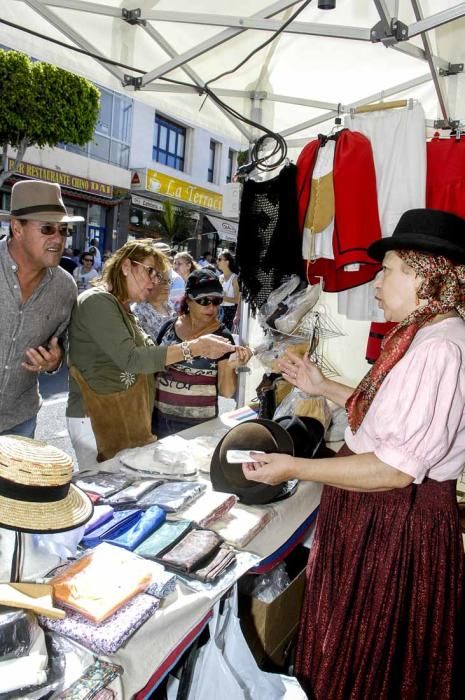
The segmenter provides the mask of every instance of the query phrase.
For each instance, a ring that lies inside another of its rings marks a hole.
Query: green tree
[[[150,225],[171,245],[181,242],[190,236],[192,229],[192,220],[187,210],[177,206],[167,199],[163,201],[163,214],[154,214],[150,219]]]
[[[100,92],[89,80],[47,63],[34,62],[25,54],[14,51],[0,50],[0,144],[1,150],[0,185],[13,173],[17,170],[29,146],[41,147],[47,146],[54,147],[60,142],[74,144],[83,146],[92,138],[99,111]],[[9,146],[16,151],[15,161],[12,168],[8,168],[7,150]]]

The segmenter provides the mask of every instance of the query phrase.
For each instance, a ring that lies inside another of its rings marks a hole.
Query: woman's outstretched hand
[[[253,354],[251,349],[247,346],[234,346],[234,353],[229,356],[228,363],[233,368],[244,366],[248,363]]]
[[[294,459],[291,455],[274,453],[265,454],[252,452],[251,456],[257,461],[244,463],[242,467],[245,478],[249,480],[274,485],[295,477],[293,470],[293,463]]]
[[[308,394],[317,395],[324,395],[324,388],[326,379],[318,367],[305,356],[303,358],[288,349],[278,361],[278,367],[282,373],[285,380]]]
[[[192,353],[195,356],[203,357],[211,359],[218,359],[226,354],[234,352],[238,348],[229,341],[220,336],[212,334],[208,334],[188,342]]]

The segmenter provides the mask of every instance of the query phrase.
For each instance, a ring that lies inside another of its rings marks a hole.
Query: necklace
[[[189,319],[191,328],[191,331],[188,338],[184,339],[189,340],[195,339],[201,336],[212,332],[216,330],[221,326],[220,322],[216,319],[214,319],[201,329],[199,331],[195,332],[192,326],[192,319],[188,316],[183,316],[183,319]]]

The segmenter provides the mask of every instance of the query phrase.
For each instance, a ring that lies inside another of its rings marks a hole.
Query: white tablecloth
[[[119,682],[110,687],[117,689],[119,698],[127,700],[144,687],[157,669],[167,665],[167,661],[172,653],[189,634],[206,616],[216,600],[229,588],[232,582],[229,577],[224,585],[218,584],[214,589],[197,592],[178,581],[176,592],[161,604],[160,608],[110,660],[123,666],[124,674]],[[247,546],[247,551],[256,554],[260,560],[270,556],[284,544],[309,517],[317,509],[321,494],[321,485],[313,483],[300,483],[295,494],[285,500],[263,508],[273,508],[274,517],[265,527]],[[216,432],[222,423],[217,419],[185,431],[181,435],[187,439]],[[245,556],[243,562],[239,554],[239,561],[234,573],[236,580],[257,561]],[[119,471],[122,466],[118,457],[100,464],[100,469],[106,471]],[[144,449],[153,450],[153,444]]]

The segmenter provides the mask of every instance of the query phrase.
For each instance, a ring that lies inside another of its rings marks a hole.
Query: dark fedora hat
[[[392,236],[377,241],[369,246],[368,253],[373,259],[381,261],[388,250],[411,250],[443,256],[459,264],[465,264],[465,219],[449,212],[431,209],[413,209],[407,211],[401,216]]]
[[[294,454],[292,438],[288,432],[276,422],[264,419],[259,419],[243,422],[232,428],[219,442],[212,456],[210,471],[211,482],[215,490],[236,494],[243,503],[251,505],[265,504],[280,499],[289,493],[288,481],[274,486],[247,480],[243,473],[241,464],[228,464],[226,456],[227,451],[233,449],[262,451],[269,453]]]
[[[321,422],[314,418],[306,416],[282,416],[275,421],[286,430],[293,440],[294,450],[294,456],[304,458],[312,458],[319,455],[319,452],[324,445],[323,439],[325,430]]]

